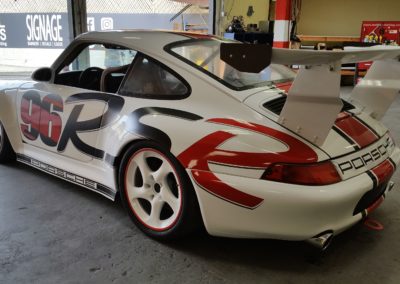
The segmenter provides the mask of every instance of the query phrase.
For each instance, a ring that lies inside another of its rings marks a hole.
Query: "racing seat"
[[[98,67],[93,66],[86,69],[80,74],[79,79],[78,86],[81,88],[97,91],[101,90],[100,89],[100,76],[102,75],[103,69]]]
[[[129,65],[130,64],[121,66],[114,67],[110,67],[104,70],[101,76],[100,83],[100,91],[104,92],[115,93],[117,92],[122,81],[128,69]]]

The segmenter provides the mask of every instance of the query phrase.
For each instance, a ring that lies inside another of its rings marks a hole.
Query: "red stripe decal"
[[[223,199],[246,208],[253,209],[262,203],[263,199],[251,195],[238,190],[220,180],[209,168],[209,162],[230,166],[239,167],[265,169],[272,163],[276,162],[299,163],[309,163],[316,162],[318,158],[317,154],[307,145],[295,138],[287,134],[271,128],[257,124],[232,119],[220,118],[208,119],[208,122],[220,124],[252,131],[279,141],[287,146],[288,150],[284,152],[263,152],[259,153],[243,152],[234,151],[219,149],[218,146],[237,135],[226,131],[217,131],[206,136],[195,143],[179,155],[178,159],[186,169],[191,169],[193,177],[197,183],[209,192]]]
[[[345,119],[351,116],[349,113],[345,112],[340,112],[337,117],[336,121],[334,122],[337,122],[341,120]]]
[[[276,83],[275,86],[280,89],[284,91],[286,93],[288,93],[289,90],[292,85],[293,82],[292,81],[290,82],[280,83]]]
[[[192,173],[195,180],[199,185],[209,192],[221,198],[233,203],[247,208],[254,209],[262,203],[263,199],[243,192],[236,189],[227,184],[220,180],[211,172],[193,170]]]
[[[345,134],[355,142],[357,143],[360,148],[362,148],[380,139],[367,127],[359,121],[351,116],[343,117],[335,121],[335,126],[338,128]]]
[[[278,162],[295,163],[308,163],[317,162],[318,157],[314,150],[307,145],[296,138],[280,131],[258,124],[231,119],[221,118],[213,118],[206,121],[226,125],[252,131],[276,140],[287,145],[288,150],[284,152],[251,153],[247,152],[241,152],[222,150],[218,150],[218,153],[208,160],[218,163],[237,166],[257,168],[263,168],[263,169],[272,163]],[[225,153],[225,155],[217,155],[221,153]],[[237,135],[229,134],[235,136]]]
[[[380,164],[372,169],[373,174],[377,177],[378,183],[378,185],[384,183],[388,181],[394,172],[395,169],[393,165],[389,160],[386,160]]]

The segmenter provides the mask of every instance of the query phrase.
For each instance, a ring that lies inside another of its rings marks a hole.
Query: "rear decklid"
[[[371,117],[365,114],[358,108],[351,103],[342,99],[343,105],[323,144],[318,147],[332,158],[338,157],[364,148],[376,142],[387,133],[387,129],[382,124]],[[247,98],[244,103],[259,113],[279,123],[279,118],[283,108],[287,100],[287,95],[282,91],[272,89],[257,93]],[[313,108],[312,103],[309,108]],[[319,118],[315,117],[317,122]]]

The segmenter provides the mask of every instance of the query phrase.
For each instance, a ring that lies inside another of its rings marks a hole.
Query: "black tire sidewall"
[[[6,163],[11,162],[15,160],[15,153],[10,143],[4,127],[4,126],[0,120],[0,129],[2,140],[2,145],[0,145],[0,163]]]

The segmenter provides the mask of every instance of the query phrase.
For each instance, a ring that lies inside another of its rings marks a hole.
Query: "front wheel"
[[[172,154],[161,149],[157,144],[150,142],[138,142],[130,147],[124,155],[122,161],[119,173],[120,195],[123,203],[134,223],[145,233],[151,237],[162,240],[179,238],[192,232],[199,227],[201,218],[196,196],[191,182],[187,174],[182,166]]]
[[[0,163],[5,163],[10,162],[15,160],[15,153],[13,150],[6,133],[4,127],[0,121]]]

